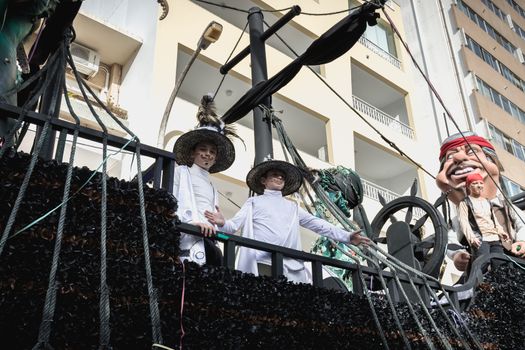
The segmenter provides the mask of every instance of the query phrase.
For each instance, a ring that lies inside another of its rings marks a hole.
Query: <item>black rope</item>
[[[508,205],[515,213],[518,218],[525,224],[525,220],[520,216],[517,210],[514,206],[511,201],[501,188],[497,182],[486,168],[476,152],[474,152],[471,144],[466,137],[448,109],[445,105],[443,100],[430,80],[423,71],[421,67],[416,60],[409,47],[407,43],[403,39],[398,29],[386,11],[382,9],[391,27],[403,45],[417,69],[424,79],[434,95],[444,110],[446,115],[450,119],[457,130],[475,156],[478,161],[485,171],[498,190],[504,198]]]
[[[101,189],[100,230],[100,276],[99,315],[99,349],[106,349],[110,347],[110,311],[109,290],[107,284],[107,249],[106,249],[107,235],[107,162],[105,161],[107,157],[107,152],[108,132],[107,128],[95,110],[84,88],[84,84],[80,83],[82,79],[77,69],[71,54],[68,50],[68,60],[73,72],[84,100],[92,114],[103,131],[102,148],[102,156],[103,162],[102,166]]]
[[[307,66],[310,71],[326,86],[348,107],[375,132],[392,148],[396,150],[399,154],[407,159],[418,168],[423,171],[433,179],[436,177],[433,175],[421,165],[397,146],[394,142],[390,140],[384,135],[375,127],[357,110],[341,95],[328,83],[312,68],[309,66]],[[300,57],[299,56],[296,51],[277,33],[275,34],[278,38],[296,57]],[[265,25],[268,26],[268,23],[264,21]]]
[[[224,65],[226,65],[231,58],[241,40],[248,26],[249,22],[247,21],[237,41],[229,55]],[[215,100],[215,98],[224,81],[227,74],[224,74],[222,77],[220,82],[213,95],[213,100]]]
[[[452,309],[456,314],[459,320],[461,325],[471,340],[476,346],[477,348],[481,350],[482,347],[477,338],[473,335],[464,319],[460,316],[462,315],[450,298],[449,294],[445,290],[441,282],[436,278],[432,276],[425,274],[418,270],[411,267],[387,253],[376,244],[372,242],[371,246],[375,249],[385,257],[391,260],[391,264],[392,263],[399,267],[403,270],[409,271],[413,273],[417,276],[421,278],[426,283],[428,288],[431,289],[427,282],[427,278],[437,283]],[[437,295],[433,294],[435,300],[439,303]],[[377,256],[370,248],[369,252]],[[468,349],[468,345],[465,347]]]
[[[73,109],[68,95],[64,77],[62,80],[62,88],[67,107],[75,121],[74,131],[69,160],[66,176],[66,180],[64,186],[63,203],[65,203],[61,208],[54,248],[51,267],[42,319],[39,330],[38,342],[33,348],[34,350],[42,348],[46,348],[50,347],[49,341],[54,317],[56,301],[56,274],[60,260],[60,256],[63,232],[64,227],[71,182],[73,166],[76,153],[77,140],[79,132],[80,120]],[[65,52],[62,58],[65,66]]]
[[[383,275],[383,270],[377,262],[372,259],[366,260],[371,263],[377,271],[379,278],[387,299],[388,304],[392,313],[393,318],[399,333],[403,340],[406,349],[411,349],[411,345],[403,329],[400,321],[394,304],[390,294],[389,289]],[[356,264],[360,264],[359,260],[337,245],[337,243],[330,238],[329,240],[333,246],[345,255],[350,258],[356,262]]]
[[[142,227],[142,240],[144,252],[145,269],[147,286],[149,298],[150,315],[152,324],[152,339],[154,343],[162,343],[162,336],[160,316],[158,305],[158,301],[157,292],[153,285],[153,280],[151,268],[151,261],[149,251],[149,243],[145,210],[145,205],[143,185],[142,176],[137,176],[137,180],[139,200],[139,204]],[[140,141],[137,136],[123,124],[96,95],[86,82],[82,79],[78,79],[79,86],[85,87],[90,93],[95,100],[118,125],[123,128],[126,132],[137,140],[136,143],[135,153],[137,157],[137,174],[141,174]],[[85,98],[88,105],[90,104],[89,100]],[[70,59],[72,54],[68,52]]]
[[[11,230],[13,226],[19,209],[26,192],[31,177],[38,158],[38,154],[42,148],[48,132],[50,128],[50,121],[53,117],[49,116],[45,122],[36,144],[34,151],[31,156],[31,159],[25,175],[16,198],[12,209],[0,240],[0,257],[2,253]],[[33,105],[49,86],[52,79],[46,79],[40,88],[37,94],[27,101],[23,108],[17,121],[9,133],[7,144],[0,148],[0,159],[2,158],[5,152],[9,147],[14,134],[21,124],[28,111],[27,107]],[[52,68],[48,71],[49,77],[54,77],[60,68],[60,64],[56,62],[59,56],[58,50],[50,59],[50,64],[52,64]],[[57,100],[60,88],[55,88],[52,92],[52,100]],[[56,104],[53,108],[59,108]],[[52,110],[53,114],[56,112]]]
[[[224,4],[218,4],[210,1],[202,0],[194,0],[197,2],[203,3],[214,6],[232,10],[249,14],[249,11]]]
[[[231,10],[249,14],[249,10],[239,8],[224,4],[224,3],[220,4],[205,0],[194,0],[197,2],[203,3],[217,7]],[[301,12],[301,14],[311,16],[327,16],[339,14],[352,11],[353,10],[361,7],[361,5],[337,11],[323,13],[319,13]],[[261,9],[260,12],[272,13],[288,11],[294,7],[290,7],[279,9]],[[371,1],[365,1],[366,3]]]

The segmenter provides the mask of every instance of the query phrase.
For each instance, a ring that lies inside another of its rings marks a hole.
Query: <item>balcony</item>
[[[400,195],[385,188],[365,179],[361,178],[361,180],[363,187],[363,195],[375,201],[379,201],[379,197],[380,195],[385,199],[387,203],[392,201],[400,197]],[[415,219],[422,217],[425,214],[421,208],[414,208],[413,214]]]
[[[353,106],[359,111],[387,126],[390,128],[395,130],[407,137],[414,140],[414,130],[410,127],[402,122],[389,115],[381,110],[371,105],[365,101],[356,96],[353,96]]]
[[[400,69],[401,69],[401,62],[399,59],[383,49],[362,35],[359,40],[359,43],[366,47],[373,52],[390,63],[391,64]]]

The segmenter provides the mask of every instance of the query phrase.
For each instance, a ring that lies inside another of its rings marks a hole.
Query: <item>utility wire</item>
[[[525,220],[520,215],[510,199],[502,190],[500,186],[487,169],[479,157],[455,120],[448,109],[445,105],[443,100],[430,80],[419,65],[405,40],[404,41],[398,29],[384,8],[382,10],[390,25],[393,30],[403,45],[417,69],[424,79],[434,95],[444,110],[445,114],[452,122],[455,127],[474,155],[493,183],[504,198],[508,205],[514,212],[517,218],[519,218],[525,225]]]
[[[241,40],[248,26],[249,22],[247,21],[242,32],[227,59],[225,63],[223,64],[225,65],[229,62],[232,56]],[[224,74],[222,78],[213,95],[213,100],[215,100],[215,98],[224,81],[227,74]]]
[[[389,139],[384,135],[375,127],[357,110],[341,95],[327,82],[312,68],[309,66],[307,66],[316,76],[319,80],[331,90],[335,95],[361,119],[381,137],[389,146],[395,150],[402,156],[406,158],[418,168],[423,171],[432,178],[435,179],[435,176],[433,175],[421,165],[397,146],[394,142]],[[278,38],[296,57],[300,57],[299,56],[296,51],[277,33],[275,34]],[[265,25],[268,26],[268,22],[264,21]]]
[[[210,1],[204,0],[194,0],[194,1],[222,8],[249,14],[249,10],[239,8],[231,6],[224,4],[215,3]],[[326,16],[339,14],[351,11],[362,6],[362,5],[337,11],[323,13],[319,13],[301,12],[301,14],[311,16]],[[260,12],[272,13],[288,11],[294,7],[288,7],[281,9],[261,9]],[[368,2],[370,1],[365,1]]]

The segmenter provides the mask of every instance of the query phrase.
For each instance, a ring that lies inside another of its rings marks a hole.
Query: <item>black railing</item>
[[[224,244],[224,266],[235,269],[235,251],[238,246],[269,252],[272,257],[272,276],[278,276],[283,274],[283,258],[287,257],[311,263],[312,269],[312,284],[317,287],[323,287],[323,267],[328,266],[348,270],[352,277],[353,293],[362,294],[369,288],[363,286],[363,282],[379,284],[378,280],[384,278],[389,286],[393,285],[396,278],[403,284],[408,284],[412,282],[419,288],[428,287],[448,294],[453,303],[458,306],[458,293],[474,288],[481,278],[481,271],[480,266],[490,258],[510,260],[525,267],[525,260],[513,258],[506,256],[493,254],[475,261],[469,279],[460,287],[442,285],[435,280],[421,278],[421,274],[395,274],[390,271],[381,270],[385,265],[375,267],[365,266],[338,260],[323,256],[274,245],[234,235],[219,233],[214,239]],[[79,137],[92,141],[101,143],[105,137],[108,145],[128,151],[134,152],[137,147],[136,142],[129,142],[127,138],[111,135],[105,135],[100,131],[81,126],[59,119],[51,119],[47,116],[36,112],[25,112],[21,108],[0,103],[0,117],[5,117],[17,119],[22,113],[26,113],[24,117],[24,121],[41,127],[45,122],[49,122],[52,129],[59,132],[61,141],[65,141],[64,134],[73,134],[75,130],[79,130]],[[172,193],[175,162],[173,153],[150,146],[141,144],[140,155],[154,159],[154,164],[151,168],[153,188],[162,188]],[[182,223],[176,226],[182,232],[200,236],[200,227]],[[55,155],[55,159],[61,162],[63,153],[59,142]],[[399,293],[394,293],[399,302]]]
[[[38,126],[42,126],[45,122],[49,122],[52,129],[60,132],[60,134],[67,134],[72,135],[77,128],[79,131],[79,137],[95,142],[102,143],[105,136],[107,139],[107,145],[131,152],[135,152],[137,147],[137,143],[122,137],[111,135],[104,136],[104,132],[81,126],[77,126],[73,123],[60,119],[53,118],[51,119],[46,115],[31,111],[25,112],[21,108],[0,102],[0,117],[6,117],[14,119],[18,118],[20,114],[25,113],[24,120],[25,121]],[[171,192],[173,191],[173,179],[175,164],[175,159],[173,153],[147,145],[141,144],[140,151],[142,156],[146,156],[155,160],[152,179],[153,183],[153,187],[157,189],[161,188]],[[63,152],[59,151],[63,149],[63,145],[58,144],[55,159],[62,163]],[[65,141],[65,137],[62,137],[62,141]]]

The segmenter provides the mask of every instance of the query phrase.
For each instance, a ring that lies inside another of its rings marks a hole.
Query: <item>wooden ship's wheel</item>
[[[390,254],[431,276],[438,277],[445,253],[447,241],[447,226],[445,220],[437,208],[444,202],[441,197],[434,205],[421,198],[415,196],[416,191],[413,185],[411,195],[398,198],[387,203],[383,198],[379,198],[383,206],[371,223],[371,239],[378,243],[386,243]],[[417,207],[424,213],[418,218],[414,220],[414,212]],[[391,224],[386,231],[386,237],[379,236],[389,220]],[[399,213],[405,210],[403,221],[398,220]]]

